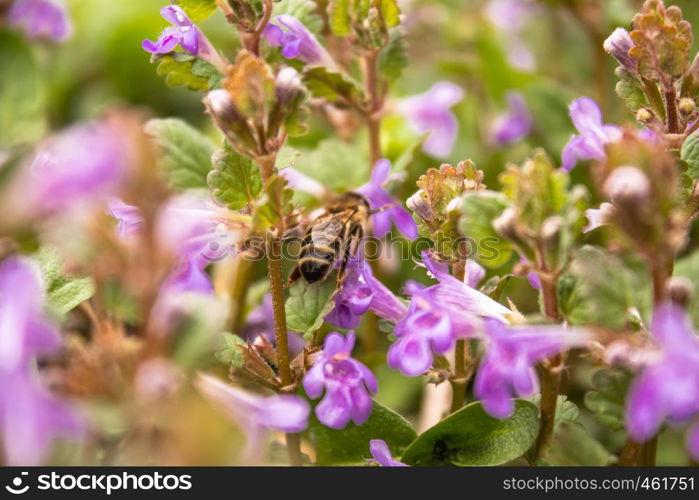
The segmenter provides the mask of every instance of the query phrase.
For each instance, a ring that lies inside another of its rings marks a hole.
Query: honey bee
[[[289,285],[302,277],[309,283],[313,283],[324,280],[334,268],[336,263],[340,259],[340,267],[337,279],[338,287],[341,283],[349,259],[357,250],[361,239],[363,238],[370,215],[375,212],[370,209],[369,203],[365,197],[355,192],[347,192],[327,204],[323,213],[316,218],[306,229],[301,245],[298,262],[289,277]]]

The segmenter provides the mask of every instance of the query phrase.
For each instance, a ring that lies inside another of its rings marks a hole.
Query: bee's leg
[[[353,231],[349,238],[348,242],[345,248],[343,253],[343,257],[337,277],[337,288],[340,288],[344,279],[347,265],[351,255],[356,252],[356,247],[354,252],[352,250],[353,243],[356,242],[358,247],[363,236],[363,229],[361,225],[358,225]]]
[[[288,278],[286,282],[283,286],[283,289],[286,289],[292,285],[301,278],[301,274],[299,266],[298,265],[293,268],[293,269]]]

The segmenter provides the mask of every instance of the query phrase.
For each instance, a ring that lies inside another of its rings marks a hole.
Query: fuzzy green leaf
[[[36,61],[28,44],[21,38],[14,34],[0,30],[0,92],[0,150],[16,145],[31,143],[41,138],[45,129],[44,105],[45,101],[42,81]]]
[[[463,195],[462,214],[459,224],[460,233],[475,243],[477,250],[474,258],[483,265],[489,268],[496,268],[504,264],[510,259],[513,250],[510,242],[496,232],[492,225],[494,220],[510,205],[507,200],[502,194],[491,191],[477,191]]]
[[[351,30],[350,0],[331,0],[328,5],[328,12],[330,28],[334,35],[342,37],[350,34]]]
[[[220,336],[218,348],[215,353],[216,359],[222,363],[238,369],[243,366],[244,360],[243,352],[247,349],[248,345],[242,338],[232,333],[225,332]]]
[[[358,83],[348,76],[344,74],[330,71],[326,68],[321,66],[313,66],[305,69],[303,73],[303,82],[314,97],[325,99],[329,101],[344,100],[350,103],[358,103],[362,101],[364,97],[361,87]]]
[[[487,414],[479,402],[473,403],[454,413],[423,433],[411,444],[402,457],[402,461],[410,465],[430,466],[445,465],[474,466],[496,465],[508,462],[524,454],[533,444],[537,436],[539,428],[538,408],[533,403],[516,399],[514,413],[507,419],[497,419]]]
[[[626,398],[631,380],[631,375],[625,371],[608,369],[600,369],[593,376],[592,382],[595,388],[585,394],[584,402],[586,407],[591,410],[598,422],[612,430],[621,430],[625,428],[624,411]]]
[[[681,155],[681,159],[687,164],[687,168],[685,172],[693,181],[699,180],[699,132],[695,132],[686,139],[682,145],[680,153]]]
[[[561,466],[607,466],[615,461],[615,457],[611,454],[596,440],[591,436],[580,423],[562,422],[555,432],[552,444],[547,450],[543,458],[542,462],[548,465]]]
[[[334,275],[330,275],[324,281],[311,284],[307,283],[304,279],[300,279],[289,288],[289,296],[285,305],[288,329],[304,334],[308,338],[322,325],[323,319],[332,309],[334,305],[332,299],[336,292],[336,284]]]
[[[205,20],[215,12],[216,8],[216,0],[176,0],[176,4],[180,6],[194,23],[198,23]]]
[[[258,166],[250,159],[239,154],[228,146],[215,152],[212,158],[213,169],[207,174],[207,182],[212,191],[212,197],[232,211],[241,209],[257,199],[262,189],[262,180]]]
[[[317,453],[316,465],[331,465],[366,464],[365,460],[371,458],[369,443],[371,439],[380,439],[385,441],[394,455],[400,455],[403,451],[415,438],[416,434],[409,422],[393,411],[373,401],[372,412],[368,420],[358,427],[351,422],[343,429],[339,430],[331,429],[321,424],[314,415],[310,419],[308,433]]]
[[[400,29],[395,29],[390,32],[388,42],[385,47],[381,50],[379,57],[379,70],[384,77],[389,80],[397,80],[402,74],[404,69],[408,66],[409,62],[407,54],[407,44],[404,31]]]
[[[61,315],[65,314],[93,296],[95,291],[92,279],[88,277],[70,276],[63,273],[63,262],[60,256],[55,250],[48,247],[43,247],[32,256],[38,264],[44,281],[45,291],[49,305],[53,311]]]
[[[622,68],[620,68],[615,72],[620,79],[615,88],[617,95],[624,100],[627,108],[632,111],[636,111],[640,108],[649,106],[648,101],[641,85],[629,72]]]
[[[216,147],[214,143],[200,132],[182,120],[173,118],[153,119],[146,123],[144,131],[153,137],[162,154],[162,165],[168,175],[171,185],[176,189],[199,188],[207,187],[207,175],[211,168],[211,159]]]
[[[185,52],[174,52],[167,54],[156,54],[151,57],[151,62],[158,64],[156,71],[158,75],[163,76],[167,85],[171,87],[180,86],[186,86],[189,90],[206,92],[215,88],[219,88],[221,84],[222,76],[211,64]]]

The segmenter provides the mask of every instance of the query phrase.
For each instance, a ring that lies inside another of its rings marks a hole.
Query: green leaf
[[[626,326],[634,307],[641,305],[647,284],[639,280],[621,260],[595,247],[585,246],[575,254],[568,273],[562,276],[558,284],[559,309],[565,318],[572,324],[601,324],[610,328],[619,329]]]
[[[183,52],[174,52],[167,54],[154,54],[151,58],[151,62],[158,64],[156,71],[158,75],[163,76],[168,87],[185,86],[190,90],[207,92],[212,89],[220,87],[222,76],[213,66],[206,62],[201,60],[194,56]]]
[[[516,399],[514,412],[509,418],[501,420],[487,415],[480,402],[473,403],[452,414],[422,434],[411,444],[402,457],[402,461],[410,465],[425,466],[447,465],[474,466],[499,465],[510,461],[524,454],[533,444],[537,436],[539,428],[538,408],[533,403]]]
[[[699,177],[699,132],[695,132],[687,138],[682,145],[680,153],[680,156],[683,161],[687,163],[687,169],[685,173],[695,182]]]
[[[397,26],[400,22],[400,14],[401,12],[397,2],[397,0],[380,0],[380,10],[386,27],[391,28]]]
[[[620,79],[615,88],[617,95],[624,100],[627,108],[632,111],[636,111],[642,107],[648,107],[649,104],[642,87],[636,79],[627,71],[621,67],[615,72]]]
[[[395,29],[390,32],[388,42],[379,55],[379,70],[384,77],[389,80],[396,80],[400,77],[404,69],[409,65],[409,60],[407,54],[407,44],[404,31],[400,29]]]
[[[556,427],[560,424],[566,422],[577,422],[579,415],[579,409],[576,404],[571,401],[569,401],[565,395],[559,395],[557,399],[556,408],[556,413],[554,421],[554,426]],[[539,393],[534,395],[531,399],[533,403],[540,407],[541,394]]]
[[[50,308],[57,313],[61,315],[65,314],[93,296],[95,291],[92,279],[88,277],[67,276],[63,272],[63,262],[59,254],[53,248],[43,247],[32,256],[38,264],[45,284],[45,291]]]
[[[474,242],[477,246],[476,260],[486,267],[491,268],[496,268],[504,264],[510,259],[513,250],[510,242],[502,236],[497,233],[493,227],[492,223],[509,205],[506,197],[499,193],[491,191],[479,191],[477,192],[467,193],[463,196],[462,209],[462,216],[459,222],[460,233]]]
[[[153,137],[162,154],[162,165],[168,175],[171,185],[176,189],[199,188],[207,187],[207,175],[211,168],[211,159],[216,147],[210,139],[184,121],[174,118],[154,119],[146,123],[144,131]]]
[[[394,456],[401,454],[406,447],[415,439],[416,434],[409,422],[398,414],[376,402],[372,402],[372,412],[368,420],[358,427],[351,422],[343,429],[339,430],[331,429],[321,424],[314,415],[310,419],[308,433],[317,453],[316,465],[333,465],[364,464],[366,459],[371,458],[369,443],[371,439],[380,439],[386,442]]]
[[[364,98],[362,88],[354,79],[342,73],[333,72],[322,66],[313,66],[305,69],[303,73],[303,79],[304,83],[313,96],[317,98],[321,98],[332,101],[343,99],[348,103],[360,103]]]
[[[260,198],[254,215],[253,222],[254,228],[259,231],[277,225],[284,218],[290,215],[294,209],[294,205],[292,201],[294,193],[292,189],[288,188],[286,179],[278,174],[274,174],[267,182],[263,190],[263,194]],[[281,197],[273,196],[268,194],[277,192],[281,192]]]
[[[611,454],[596,440],[591,436],[580,423],[562,422],[555,432],[552,444],[545,453],[542,462],[548,465],[559,466],[606,466],[616,461],[615,457]]]
[[[212,196],[219,202],[224,205],[230,210],[235,211],[243,208],[257,199],[262,190],[262,178],[258,167],[250,158],[240,155],[226,144],[226,148],[216,151],[212,157],[213,169],[207,174],[207,182],[212,191]]]
[[[176,0],[176,2],[185,12],[194,23],[198,23],[206,19],[216,11],[216,0]]]
[[[632,378],[629,373],[618,369],[600,369],[593,375],[592,382],[595,389],[586,393],[584,399],[585,406],[590,409],[599,423],[615,431],[625,429],[624,412],[626,397]]]
[[[248,345],[247,342],[240,337],[231,333],[225,332],[220,336],[218,348],[215,353],[216,359],[222,363],[238,369],[243,366],[244,360],[243,352],[247,349]]]
[[[42,137],[46,124],[44,112],[45,98],[42,80],[37,63],[32,53],[31,48],[22,38],[14,34],[0,30],[0,104],[0,150],[22,144],[33,143]]]
[[[350,0],[330,0],[328,7],[329,24],[333,34],[340,37],[349,35],[351,31]]]
[[[294,167],[329,188],[339,192],[355,189],[366,182],[369,177],[369,162],[365,158],[365,151],[353,144],[333,138],[320,142],[312,151],[300,155],[294,163]],[[337,174],[342,171],[342,175]]]
[[[293,331],[303,333],[307,339],[323,324],[323,319],[332,309],[334,305],[332,299],[336,292],[336,283],[332,274],[322,281],[310,284],[301,278],[289,288],[289,296],[285,305],[288,328]]]

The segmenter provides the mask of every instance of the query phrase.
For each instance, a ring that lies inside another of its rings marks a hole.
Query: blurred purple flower
[[[74,126],[47,140],[39,148],[28,168],[20,173],[18,201],[26,210],[39,216],[83,207],[87,204],[103,201],[117,190],[127,168],[126,163],[125,146],[119,135],[119,131],[106,122],[94,122]]]
[[[68,38],[72,31],[72,24],[66,13],[65,5],[62,0],[16,0],[10,9],[7,18],[10,26],[21,27],[31,39],[44,38],[59,42]]]
[[[627,399],[626,418],[627,427],[630,434],[636,441],[646,441],[657,433],[663,420],[667,419],[671,422],[684,422],[699,415],[699,339],[686,312],[676,305],[669,303],[656,308],[652,322],[652,335],[660,351],[654,362],[650,363],[633,383]],[[695,458],[699,460],[699,445],[696,441],[696,424],[688,437],[689,450]]]
[[[433,276],[439,280],[439,284],[428,287],[423,287],[413,282],[407,282],[406,292],[412,296],[407,315],[396,325],[394,333],[398,340],[389,348],[387,361],[390,367],[399,370],[406,376],[420,375],[429,369],[433,362],[434,354],[441,355],[452,349],[456,340],[474,334],[477,330],[483,316],[504,322],[511,311],[467,284],[450,275],[441,264],[433,260],[428,251],[422,253],[424,264]]]
[[[587,340],[587,336],[583,331],[567,329],[561,326],[527,326],[509,327],[501,322],[487,318],[484,323],[486,350],[475,377],[474,388],[474,395],[483,402],[484,409],[491,415],[497,418],[507,418],[513,410],[512,398],[517,396],[528,397],[539,391],[539,383],[534,366],[538,362],[571,347],[582,344]]]
[[[384,467],[407,467],[408,465],[394,459],[386,442],[379,439],[370,440],[370,451],[373,458],[370,462],[376,463]]]
[[[295,395],[275,395],[267,397],[252,394],[225,383],[214,377],[199,373],[195,384],[200,393],[224,412],[239,426],[246,436],[246,446],[242,457],[248,460],[260,453],[264,439],[270,429],[278,430],[289,433],[298,433],[304,431],[308,425],[308,418],[310,414],[310,406],[304,399]]]
[[[312,33],[294,16],[286,14],[274,17],[264,30],[263,35],[272,47],[282,47],[281,52],[284,57],[288,59],[296,58],[309,65],[322,66],[333,69],[336,67],[333,59]]]
[[[522,95],[516,92],[511,92],[507,94],[508,112],[497,116],[491,125],[490,134],[491,141],[498,146],[503,146],[520,140],[527,136],[530,132],[532,127],[532,119]]]
[[[262,302],[249,313],[246,319],[246,323],[241,332],[242,337],[253,343],[260,337],[265,337],[273,346],[275,342],[274,331],[274,319],[272,299],[271,294],[267,293],[263,298]],[[288,330],[287,335],[290,354],[294,356],[302,352],[305,346],[305,342],[302,336],[297,333]]]
[[[360,426],[370,417],[372,402],[369,392],[376,393],[378,388],[376,378],[369,368],[350,356],[355,342],[355,335],[351,332],[346,336],[333,332],[326,337],[320,357],[303,378],[303,386],[310,399],[318,399],[325,389],[325,395],[314,411],[322,424],[334,429],[342,429],[351,421]]]
[[[629,55],[629,52],[635,45],[626,29],[622,28],[616,28],[608,38],[604,42],[603,47],[605,51],[611,55],[628,71],[632,74],[638,76],[638,61]]]
[[[606,156],[604,147],[607,143],[617,141],[621,136],[621,132],[618,126],[603,124],[601,110],[595,101],[585,96],[572,102],[570,106],[570,116],[580,135],[573,135],[562,152],[562,168],[567,171],[571,170],[580,159],[590,159],[603,160]]]
[[[225,64],[209,41],[189,18],[181,7],[170,5],[160,9],[161,16],[173,25],[163,30],[156,42],[146,39],[142,41],[142,48],[149,53],[158,54],[170,53],[179,45],[187,52],[209,62],[221,71],[225,70]]]
[[[504,36],[509,64],[516,68],[527,71],[533,71],[536,67],[536,62],[534,56],[522,38],[522,32],[525,26],[535,14],[536,7],[533,3],[522,0],[492,0],[487,4],[485,13],[490,21]]]
[[[391,223],[395,223],[399,231],[408,239],[413,239],[417,237],[417,226],[411,215],[398,200],[392,197],[383,189],[383,185],[389,180],[391,165],[390,161],[381,158],[375,164],[371,174],[370,182],[360,187],[356,191],[366,197],[369,202],[371,209],[380,211],[372,215],[373,232],[375,237],[380,238],[389,232],[391,228]]]
[[[463,99],[463,90],[458,86],[450,82],[443,81],[435,84],[427,92],[402,99],[398,104],[397,110],[406,117],[411,128],[418,134],[430,133],[422,148],[425,152],[437,158],[445,158],[450,155],[458,134],[458,121],[450,108]]]
[[[347,265],[346,274],[340,290],[334,297],[334,308],[324,319],[329,323],[343,329],[352,329],[359,325],[362,316],[369,310],[381,317],[395,323],[407,314],[407,307],[396,296],[374,277],[370,265],[362,258],[356,256],[351,258]]]
[[[541,290],[541,284],[540,279],[536,271],[531,270],[526,275],[527,279],[531,287],[537,290]],[[529,261],[522,255],[520,258],[520,264],[527,265],[529,268]]]
[[[615,210],[614,205],[608,202],[603,202],[598,209],[589,209],[585,210],[585,215],[588,221],[588,223],[583,230],[584,233],[589,232],[601,226],[608,224],[610,218],[613,214]]]
[[[46,457],[56,437],[79,437],[83,431],[83,420],[77,411],[68,403],[52,395],[41,385],[34,371],[36,356],[54,351],[60,346],[60,335],[57,329],[43,313],[43,292],[38,269],[26,260],[11,256],[0,262],[0,323],[2,330],[0,337],[0,429],[6,463],[10,465],[37,465]]]

